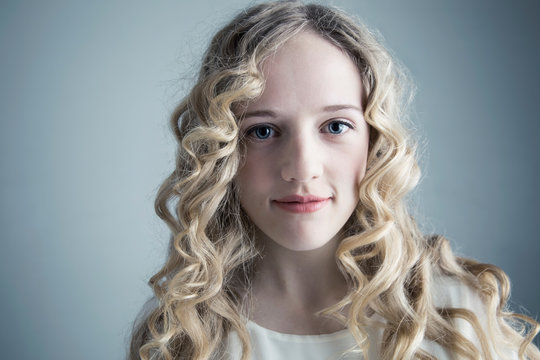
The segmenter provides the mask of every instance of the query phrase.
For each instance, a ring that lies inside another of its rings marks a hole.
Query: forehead
[[[262,62],[261,69],[265,82],[265,87],[263,93],[252,105],[259,106],[277,104],[281,107],[289,108],[300,105],[311,105],[316,104],[325,106],[345,103],[361,107],[362,89],[362,80],[358,68],[348,55],[339,48],[319,35],[309,31],[305,31],[288,40],[281,48]]]

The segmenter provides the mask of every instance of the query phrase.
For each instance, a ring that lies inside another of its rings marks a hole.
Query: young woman
[[[172,116],[172,126],[180,144],[176,168],[162,186],[156,200],[156,211],[172,230],[169,256],[163,268],[150,280],[157,302],[133,332],[130,359],[318,359],[363,358],[367,359],[540,358],[540,354],[531,342],[537,331],[537,323],[526,317],[505,311],[509,290],[508,277],[497,267],[455,257],[444,237],[424,237],[407,211],[403,198],[417,183],[419,174],[413,145],[402,124],[407,79],[370,32],[340,11],[319,5],[307,5],[292,1],[260,4],[245,10],[215,35],[204,58],[197,83]]]

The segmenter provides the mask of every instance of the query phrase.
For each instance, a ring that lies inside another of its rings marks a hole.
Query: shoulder
[[[442,275],[437,275],[432,278],[431,290],[430,293],[433,305],[440,315],[446,318],[450,321],[459,332],[474,343],[479,345],[479,340],[478,331],[485,332],[490,327],[491,323],[489,317],[488,304],[483,298],[479,290],[457,277]]]
[[[452,328],[458,331],[464,338],[472,343],[477,349],[487,351],[494,358],[517,359],[517,348],[513,345],[506,342],[500,327],[500,320],[495,313],[489,309],[488,301],[479,289],[456,276],[442,275],[434,275],[431,280],[431,296],[434,306],[441,316],[445,317],[451,324]]]
[[[442,275],[433,275],[431,279],[430,293],[435,307],[440,308],[463,308],[471,310],[485,310],[487,305],[485,304],[479,291],[472,286],[456,276]]]

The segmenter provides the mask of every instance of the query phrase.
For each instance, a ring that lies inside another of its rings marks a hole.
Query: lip
[[[281,209],[293,213],[312,213],[317,211],[321,209],[327,205],[330,201],[332,197],[323,197],[312,195],[299,195],[295,194],[293,195],[289,195],[272,201],[274,204]]]

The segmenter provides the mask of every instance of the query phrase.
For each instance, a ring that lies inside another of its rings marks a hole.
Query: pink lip
[[[290,195],[272,201],[280,208],[286,211],[293,213],[310,213],[315,212],[321,209],[328,204],[331,199],[330,197],[322,197],[311,195]]]

